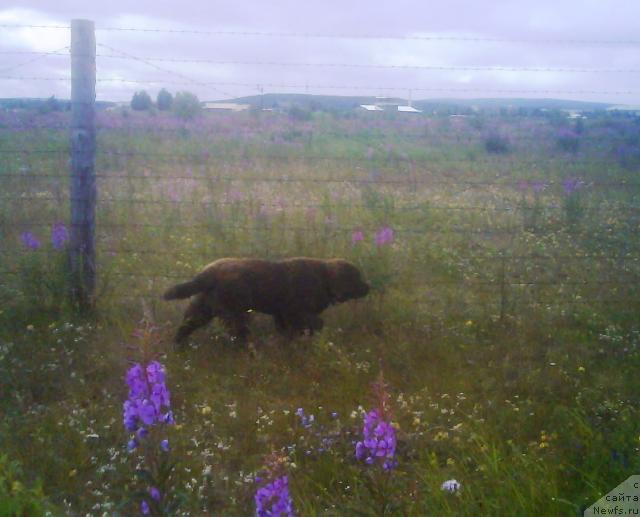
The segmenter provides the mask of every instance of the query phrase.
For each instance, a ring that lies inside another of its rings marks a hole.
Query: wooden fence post
[[[74,300],[83,311],[93,308],[96,279],[95,245],[95,219],[96,191],[95,168],[96,136],[95,119],[96,49],[94,21],[86,20],[71,20],[71,104],[72,112],[71,135],[71,237],[70,241],[71,291]]]
[[[499,322],[504,323],[506,315],[507,301],[507,293],[506,270],[506,256],[503,250],[500,253],[501,268],[500,269],[500,316]]]

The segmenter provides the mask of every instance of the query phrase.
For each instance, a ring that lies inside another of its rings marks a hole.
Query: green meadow
[[[558,113],[449,116],[365,113],[342,116],[320,113],[206,113],[188,122],[167,115],[112,112],[98,115],[97,186],[97,286],[94,312],[81,316],[69,301],[65,247],[51,242],[52,225],[69,221],[68,115],[62,114],[3,113],[0,120],[0,515],[137,515],[146,480],[136,473],[149,459],[138,449],[129,452],[122,414],[129,362],[156,357],[165,367],[175,424],[163,426],[174,468],[164,481],[162,500],[176,505],[151,509],[158,515],[254,515],[254,496],[268,456],[275,453],[287,474],[296,515],[309,516],[577,515],[632,474],[640,474],[640,211],[640,120],[603,114],[575,122]],[[254,314],[249,345],[237,345],[217,322],[193,334],[185,350],[175,350],[171,341],[187,302],[163,302],[162,293],[218,257],[343,257],[358,265],[373,289],[367,298],[328,308],[323,331],[286,343],[265,315]],[[380,401],[371,385],[383,374],[390,418],[397,433],[396,466],[389,471],[356,459],[355,445],[362,437],[364,415]],[[441,489],[442,482],[454,479],[462,485],[455,493]],[[155,330],[142,338],[134,331],[152,322]]]

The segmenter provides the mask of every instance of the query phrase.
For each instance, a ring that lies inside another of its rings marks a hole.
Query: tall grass
[[[637,162],[630,162],[638,126],[631,120],[586,121],[569,150],[558,144],[560,129],[542,118],[486,118],[478,122],[427,117],[378,121],[368,118],[343,120],[319,114],[307,121],[267,114],[207,115],[186,124],[161,114],[154,117],[102,115],[99,137],[98,310],[91,320],[79,320],[66,304],[64,253],[53,248],[49,236],[54,223],[68,221],[65,132],[32,127],[50,120],[0,119],[2,148],[34,150],[62,149],[61,154],[0,153],[2,269],[0,292],[0,434],[3,452],[12,463],[10,478],[29,490],[35,504],[51,506],[53,514],[128,514],[135,486],[121,418],[127,349],[145,303],[165,337],[157,350],[168,373],[176,422],[168,437],[179,464],[173,475],[175,490],[186,493],[183,515],[246,515],[254,511],[255,479],[267,455],[276,450],[286,456],[291,496],[300,515],[381,515],[368,469],[354,457],[372,384],[382,368],[392,396],[390,403],[397,430],[397,466],[388,478],[386,515],[576,515],[638,469],[639,266]],[[197,333],[186,351],[174,353],[169,340],[180,318],[182,305],[161,302],[160,293],[215,258],[226,256],[291,256],[346,257],[359,265],[374,288],[368,299],[328,309],[321,334],[286,344],[276,337],[270,319],[256,314],[251,347],[236,347],[217,323]],[[509,138],[508,154],[486,152],[486,139],[498,133]],[[19,235],[28,229],[43,243],[35,252],[24,248]],[[456,479],[463,486],[456,494],[441,490],[443,480]],[[312,426],[301,425],[297,408],[315,416]],[[0,500],[15,501],[19,492],[4,488]],[[392,230],[393,239],[375,242],[384,228]],[[566,191],[565,181],[581,181],[579,190]]]

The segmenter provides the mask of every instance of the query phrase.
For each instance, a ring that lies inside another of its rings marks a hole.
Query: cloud
[[[184,1],[177,6],[151,0],[129,1],[113,0],[109,4],[69,1],[24,0],[20,6],[0,10],[0,24],[68,25],[70,19],[85,16],[96,21],[96,27],[132,27],[162,31],[98,31],[98,79],[97,91],[100,99],[128,100],[135,90],[146,89],[154,96],[163,85],[172,90],[190,90],[207,100],[257,93],[261,84],[266,92],[281,92],[355,95],[406,95],[413,89],[413,98],[510,96],[496,91],[513,89],[519,97],[546,96],[545,90],[554,90],[553,96],[630,103],[640,103],[640,95],[615,95],[617,91],[640,91],[640,59],[637,44],[622,42],[636,39],[636,21],[640,16],[640,2],[577,0],[554,1],[496,0],[489,3],[472,0],[450,0],[447,5],[405,0],[383,3],[360,0],[312,2],[239,0],[214,2]],[[49,29],[1,29],[0,50],[52,51],[69,44],[69,31]],[[21,76],[68,76],[69,59],[50,56],[19,68]],[[45,82],[28,85],[28,91],[39,91],[42,97],[68,89],[68,85]],[[395,36],[391,38],[288,37],[281,34],[289,33]],[[2,95],[23,95],[25,84],[0,80]],[[13,66],[29,60],[29,56],[5,55],[2,65]],[[245,34],[209,35],[174,32],[187,30],[240,32]],[[571,40],[606,41],[610,43],[587,45],[567,42]],[[575,69],[601,69],[601,73],[571,72]],[[557,92],[610,92],[606,93],[562,94]],[[605,72],[610,69],[627,69],[629,73]],[[173,59],[177,61],[155,61],[143,58]],[[254,31],[272,35],[246,35]],[[418,38],[441,37],[438,41]],[[515,71],[502,68],[536,69]],[[219,63],[187,61],[207,60]],[[540,94],[525,93],[537,89]]]
[[[40,52],[52,51],[70,45],[70,39],[69,32],[60,29],[3,28],[2,46],[3,50],[19,49]],[[13,8],[15,9],[0,10],[0,24],[15,25],[27,24],[31,25],[54,26],[63,26],[69,23],[40,12],[27,9]]]

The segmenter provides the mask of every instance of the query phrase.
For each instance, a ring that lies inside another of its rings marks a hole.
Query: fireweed
[[[291,517],[295,515],[291,496],[289,490],[289,481],[287,472],[287,459],[285,455],[280,453],[272,453],[266,460],[265,477],[256,477],[256,481],[259,485],[254,497],[256,508],[256,517],[280,517],[284,516]]]
[[[28,249],[34,251],[40,248],[41,245],[39,239],[30,231],[26,231],[21,234],[21,240],[24,246]]]
[[[375,242],[377,246],[382,246],[390,244],[394,241],[394,232],[392,228],[385,226],[377,232],[375,238]]]
[[[69,235],[67,229],[63,223],[59,222],[53,225],[51,235],[51,241],[53,246],[55,250],[60,251],[64,248],[66,244],[69,240]]]
[[[142,353],[142,361],[134,363],[127,371],[125,379],[128,389],[128,396],[123,405],[123,423],[126,431],[130,433],[127,448],[129,452],[139,451],[142,467],[137,469],[136,475],[148,485],[136,494],[135,499],[139,500],[141,513],[145,515],[171,515],[175,510],[179,501],[175,494],[171,494],[169,488],[172,473],[176,465],[169,462],[169,441],[166,437],[167,426],[175,423],[170,402],[171,395],[166,383],[166,369],[158,360],[151,359],[152,349],[157,342],[157,328],[147,322],[133,334],[139,340]]]
[[[578,178],[567,178],[562,182],[563,194],[563,206],[566,218],[568,224],[572,225],[579,222],[584,212],[581,200],[580,190],[585,186],[585,182]]]
[[[352,235],[351,240],[352,245],[356,245],[359,241],[360,242],[364,240],[364,234],[362,230],[357,229],[353,231]]]

